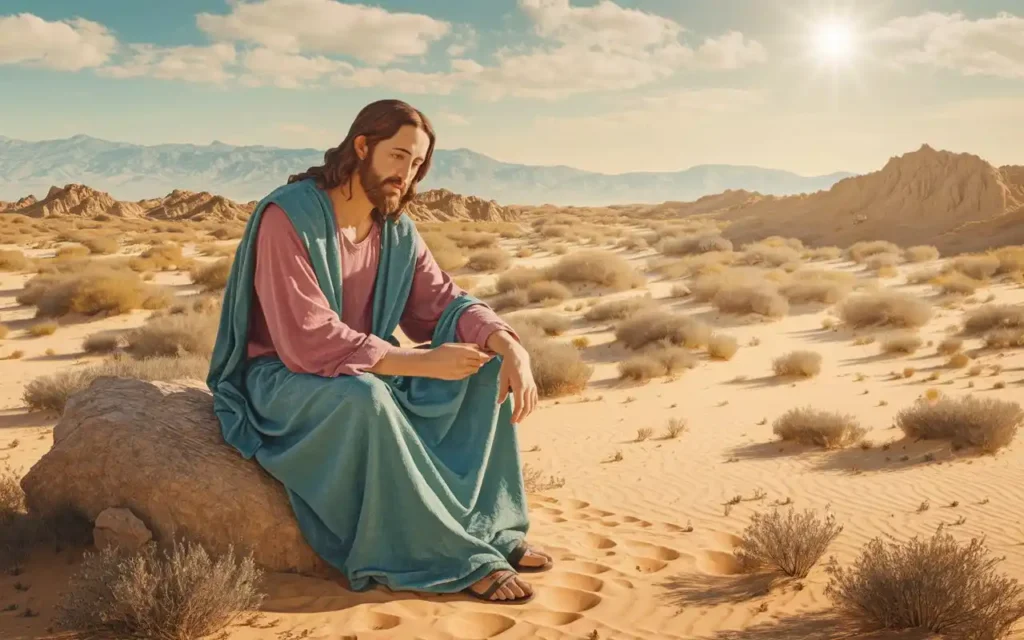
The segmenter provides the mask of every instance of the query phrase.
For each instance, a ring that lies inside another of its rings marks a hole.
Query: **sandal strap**
[[[493,581],[492,585],[481,595],[482,599],[491,600],[493,595],[510,580],[516,577],[515,572],[505,572],[504,576]]]
[[[529,545],[524,541],[519,543],[519,545],[512,550],[507,559],[508,563],[515,567],[530,549]]]

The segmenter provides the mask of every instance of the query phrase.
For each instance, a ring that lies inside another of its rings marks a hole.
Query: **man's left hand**
[[[523,421],[531,413],[538,403],[538,390],[533,377],[529,355],[526,350],[520,343],[505,332],[495,337],[494,351],[503,357],[499,375],[499,404],[503,403],[511,391],[514,401],[514,407],[511,422],[517,424]]]

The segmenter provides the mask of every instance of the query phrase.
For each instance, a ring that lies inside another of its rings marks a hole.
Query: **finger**
[[[524,416],[523,413],[526,406],[526,399],[523,386],[520,382],[517,388],[513,389],[515,395],[516,415],[513,422],[517,423],[521,421]]]
[[[499,405],[505,402],[510,388],[509,384],[508,375],[503,368],[499,375],[499,392],[498,403]]]

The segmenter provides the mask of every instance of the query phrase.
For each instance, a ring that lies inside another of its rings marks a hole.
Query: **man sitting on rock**
[[[522,603],[534,597],[532,587],[517,574],[549,568],[552,558],[525,543],[528,518],[515,426],[529,415],[538,400],[529,360],[514,331],[483,303],[460,289],[438,265],[403,209],[430,168],[435,138],[429,119],[402,101],[382,100],[361,109],[342,144],[326,152],[323,165],[294,176],[256,205],[232,264],[208,380],[224,438],[247,459],[253,458],[285,487],[304,537],[320,556],[343,572],[353,589],[364,591],[378,582],[394,590],[466,593],[491,602]],[[429,342],[429,348],[402,348],[392,335],[398,327],[414,342]]]

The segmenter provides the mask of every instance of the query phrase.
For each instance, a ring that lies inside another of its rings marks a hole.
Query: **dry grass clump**
[[[495,311],[499,312],[520,309],[529,305],[529,300],[528,294],[526,290],[517,289],[500,294],[489,300],[488,305]]]
[[[120,249],[120,244],[116,238],[108,236],[96,236],[92,237],[83,237],[78,241],[88,249],[89,253],[96,255],[106,255],[118,253]]]
[[[716,233],[697,234],[680,237],[674,237],[666,238],[657,245],[658,251],[667,256],[684,256],[715,251],[732,251],[733,247],[732,242]]]
[[[502,248],[496,247],[477,251],[471,254],[469,258],[466,266],[471,269],[478,272],[488,272],[501,271],[508,268],[512,260],[512,256]]]
[[[840,449],[860,442],[867,432],[852,415],[848,415],[818,410],[808,407],[790,409],[773,423],[773,432],[784,441],[794,441],[801,444],[817,446],[827,449]]]
[[[602,322],[610,320],[621,320],[629,318],[642,311],[651,309],[657,306],[656,301],[648,296],[635,296],[627,298],[621,298],[600,303],[588,309],[584,316],[585,321]]]
[[[9,328],[5,325],[1,323],[0,324],[0,339],[5,339],[9,332]]]
[[[146,284],[137,274],[130,271],[113,270],[97,266],[76,274],[38,275],[29,280],[21,294],[16,297],[18,303],[37,307],[37,317],[60,317],[70,313],[93,315],[100,313],[115,314],[125,313],[134,309],[157,309],[165,307],[173,301],[173,295],[169,291]]]
[[[83,351],[90,353],[110,353],[116,351],[120,345],[121,341],[120,335],[112,334],[100,333],[88,336],[83,340],[82,347]]]
[[[990,255],[966,255],[956,257],[949,266],[949,269],[963,274],[975,280],[987,280],[997,273],[1000,267],[1000,260],[996,256]]]
[[[642,311],[620,323],[615,330],[616,339],[628,348],[636,350],[657,343],[688,347],[692,349],[706,346],[711,338],[711,326],[690,317],[655,308]]]
[[[522,470],[523,485],[526,493],[533,494],[558,488],[560,488],[565,485],[565,481],[562,477],[552,475],[545,479],[542,470],[531,467],[529,464],[524,464]]]
[[[971,358],[967,355],[963,353],[954,353],[947,362],[947,366],[953,368],[965,368],[970,364]]]
[[[496,246],[499,236],[491,233],[470,230],[466,230],[454,231],[447,233],[447,237],[459,248],[472,249],[479,249],[488,248]]]
[[[184,256],[180,245],[164,243],[156,245],[129,260],[129,267],[137,272],[187,270],[193,266],[193,260]]]
[[[841,258],[843,253],[840,247],[830,246],[813,248],[806,249],[803,253],[803,258],[810,261],[827,261]]]
[[[940,257],[940,252],[936,247],[927,245],[918,245],[907,248],[904,252],[904,259],[908,262],[916,263],[936,260]]]
[[[944,339],[937,347],[937,353],[941,355],[952,355],[960,352],[963,347],[963,340],[955,337],[950,337]]]
[[[983,542],[975,538],[966,544],[960,544],[940,527],[930,539],[923,541],[915,537],[903,543],[876,538],[869,542],[851,568],[840,568],[834,558],[826,570],[832,578],[824,591],[840,612],[868,626],[884,629],[923,629],[950,638],[988,640],[1005,637],[1024,614],[1024,590],[1015,579],[998,575],[994,569],[1000,559],[991,557]]]
[[[495,284],[496,292],[505,293],[521,289],[527,289],[534,283],[544,280],[544,272],[539,269],[532,268],[516,267],[503,272],[498,277]]]
[[[739,346],[738,340],[734,337],[729,335],[715,333],[708,339],[707,350],[710,357],[721,360],[731,360],[738,350]]]
[[[453,271],[462,267],[467,263],[468,258],[459,246],[445,234],[425,231],[419,235],[437,263],[443,271]]]
[[[837,524],[833,515],[829,513],[823,520],[810,508],[799,514],[791,506],[784,517],[778,508],[766,514],[757,511],[751,517],[751,522],[740,536],[741,541],[736,553],[745,571],[755,571],[768,566],[794,578],[805,578],[843,528]]]
[[[100,364],[86,368],[69,369],[55,374],[34,379],[27,384],[23,392],[22,399],[31,410],[62,412],[68,397],[86,388],[98,377],[105,376],[134,378],[144,380],[171,381],[181,379],[192,379],[205,380],[209,370],[209,359],[201,357],[160,357],[140,360],[116,356]]]
[[[222,290],[226,287],[230,274],[233,262],[233,258],[223,258],[208,264],[194,266],[190,271],[190,278],[193,284],[200,285],[204,292],[218,291]]]
[[[987,333],[984,338],[986,347],[994,349],[1016,348],[1024,346],[1024,328],[1008,328],[1006,329],[996,329]]]
[[[1024,418],[1024,412],[1018,403],[991,398],[983,398],[970,395],[955,399],[944,397],[931,401],[924,398],[896,415],[896,424],[910,439],[948,439],[955,448],[974,447],[985,453],[992,453],[1010,444]]]
[[[520,315],[515,318],[520,323],[534,327],[548,336],[556,336],[564,333],[571,327],[571,322],[568,318],[549,312],[544,312],[540,313],[531,313],[528,315]]]
[[[803,350],[797,350],[775,359],[772,364],[773,370],[777,376],[788,376],[811,377],[820,374],[822,363],[822,356],[816,352]]]
[[[0,250],[0,271],[13,272],[28,271],[31,266],[31,261],[25,256],[23,252],[16,250]]]
[[[762,281],[758,283],[744,284],[725,284],[721,287],[712,300],[712,305],[722,313],[731,314],[755,314],[771,318],[782,318],[789,312],[789,301],[781,295],[776,287],[771,283]]]
[[[847,257],[855,262],[862,263],[872,256],[880,254],[888,254],[899,255],[901,251],[900,247],[891,242],[885,241],[862,241],[851,245],[846,251]]]
[[[939,269],[933,268],[921,269],[908,273],[906,277],[907,284],[918,285],[930,283],[936,284],[943,275]]]
[[[992,251],[990,254],[998,259],[1000,264],[997,274],[1019,274],[1024,273],[1024,246],[1005,246]]]
[[[988,304],[968,312],[965,317],[962,331],[963,335],[975,335],[996,329],[1024,328],[1024,305],[1012,305]]]
[[[934,278],[933,283],[936,288],[941,292],[946,294],[969,295],[974,294],[980,287],[985,286],[984,282],[973,278],[958,271],[953,271]]]
[[[565,286],[559,282],[543,280],[532,283],[527,290],[527,297],[530,303],[537,303],[546,304],[557,303],[568,299],[572,297],[572,292]]]
[[[651,349],[621,362],[618,366],[620,378],[640,382],[677,373],[687,369],[694,368],[697,364],[697,358],[685,348],[677,347],[665,347]]]
[[[804,276],[783,284],[778,291],[792,304],[803,304],[810,303],[835,304],[846,298],[853,288],[851,283],[829,278],[818,278]]]
[[[258,610],[264,597],[258,590],[262,575],[251,555],[238,560],[231,548],[224,554],[211,557],[202,546],[191,542],[175,541],[172,549],[158,553],[156,543],[150,543],[139,552],[128,554],[109,546],[96,552],[87,552],[57,607],[56,624],[60,628],[97,635],[108,634],[112,637],[135,637],[174,640],[193,640],[217,632],[232,623],[241,613]]]
[[[904,333],[885,338],[880,344],[880,348],[883,353],[895,353],[912,354],[922,347],[924,343],[921,337],[914,334],[908,333]]]
[[[209,232],[209,235],[218,240],[240,239],[244,234],[244,226],[218,226]]]
[[[892,253],[877,253],[869,257],[864,261],[865,265],[868,269],[880,272],[884,270],[895,268],[899,264],[901,259],[900,255]]]
[[[604,250],[591,249],[578,252],[565,256],[545,270],[548,279],[558,281],[570,287],[590,287],[594,286],[615,291],[623,291],[641,287],[646,283],[643,275],[636,271],[630,263],[620,255]]]
[[[843,302],[839,309],[840,316],[846,324],[854,328],[889,326],[912,328],[924,326],[932,317],[933,310],[927,302],[913,296],[893,291],[879,291],[877,292],[853,296]]]
[[[541,398],[554,398],[582,392],[593,374],[593,367],[583,361],[579,351],[573,345],[548,338],[534,326],[518,321],[510,322],[520,337],[525,348],[530,356],[531,370]]]
[[[195,355],[209,358],[212,352],[218,329],[219,317],[212,314],[189,312],[158,317],[149,321],[143,326],[128,332],[124,336],[127,343],[126,350],[136,357],[143,358],[162,356],[174,356]]]
[[[617,242],[617,246],[626,250],[633,251],[645,249],[649,247],[647,240],[638,234],[633,234],[622,238]]]
[[[752,266],[761,266],[778,267],[788,263],[799,263],[801,259],[800,250],[784,245],[777,245],[761,242],[743,246],[743,254],[738,259],[739,263]]]
[[[212,243],[204,243],[196,247],[196,252],[202,256],[213,257],[232,257],[237,251],[238,245],[223,245]]]
[[[37,323],[28,328],[28,333],[35,337],[39,337],[51,335],[55,333],[59,327],[58,323],[54,321],[46,321]]]
[[[71,245],[66,245],[61,247],[55,252],[54,259],[58,261],[76,260],[88,257],[92,252],[85,246],[78,244],[73,244]]]
[[[736,267],[734,268],[722,268],[706,271],[698,275],[692,284],[691,289],[696,300],[700,302],[711,302],[723,287],[758,284],[765,282],[765,276],[763,270],[747,267]],[[776,283],[770,283],[773,287]]]

